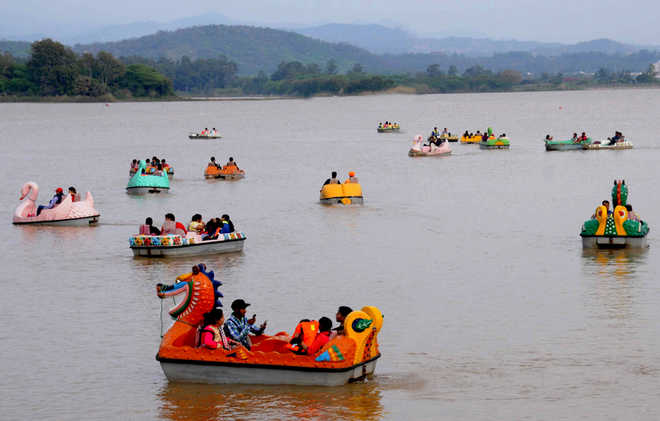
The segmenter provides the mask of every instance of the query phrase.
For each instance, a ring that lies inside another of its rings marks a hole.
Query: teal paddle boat
[[[146,168],[145,162],[141,160],[137,171],[130,179],[126,188],[128,194],[141,195],[149,193],[154,193],[169,192],[170,184],[167,171],[162,171],[162,175],[143,174]]]
[[[545,140],[545,147],[546,151],[556,151],[577,150],[581,150],[586,149],[587,146],[591,144],[591,138],[586,138],[588,139],[582,141],[564,140],[556,140],[558,141],[550,140]]]

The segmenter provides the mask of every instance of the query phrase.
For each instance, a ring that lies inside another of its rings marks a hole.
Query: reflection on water
[[[193,384],[166,383],[158,395],[161,402],[160,415],[166,419],[179,421],[186,420],[230,419],[252,420],[275,419],[327,420],[332,419],[379,420],[383,415],[383,407],[381,403],[381,393],[377,382],[368,381],[339,387],[263,386],[232,385],[216,386]]]
[[[621,280],[627,280],[632,278],[636,275],[636,271],[640,264],[645,263],[648,253],[648,248],[640,249],[627,249],[583,249],[582,253],[585,272],[591,273],[595,273],[602,277],[607,277],[612,276],[616,279]]]

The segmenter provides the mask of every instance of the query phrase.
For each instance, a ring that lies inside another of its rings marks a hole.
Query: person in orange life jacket
[[[235,166],[238,171],[239,168],[234,160],[234,158],[233,157],[229,157],[229,161],[226,164],[227,167]]]
[[[225,350],[230,350],[240,344],[230,338],[227,338],[223,328],[224,322],[224,317],[222,309],[215,308],[204,315],[204,320],[202,324],[199,346],[211,349],[217,349],[222,348]]]
[[[162,235],[175,234],[175,235],[186,236],[187,232],[184,225],[179,222],[175,222],[175,216],[171,213],[165,214],[165,221],[161,227],[161,231]]]
[[[40,215],[41,211],[44,209],[51,209],[55,207],[57,205],[61,203],[64,198],[63,189],[61,188],[57,188],[56,191],[55,195],[53,197],[50,201],[48,205],[42,205],[38,206],[36,216]]]
[[[303,342],[301,345],[301,347],[306,355],[314,355],[330,341],[330,336],[332,328],[332,322],[329,318],[325,317],[321,317],[318,322],[318,327],[319,331],[315,339],[312,344],[308,346]]]
[[[315,320],[302,319],[295,328],[287,347],[288,348],[295,353],[305,354],[305,352],[302,346],[304,343],[306,347],[311,346],[315,339],[319,331],[319,322]]]
[[[338,326],[333,329],[333,334],[331,335],[331,339],[339,335],[344,335],[344,322],[347,316],[353,311],[350,307],[346,306],[340,306],[337,311],[336,315],[336,319]]]

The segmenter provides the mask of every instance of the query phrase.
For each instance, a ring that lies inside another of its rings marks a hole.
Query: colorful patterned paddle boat
[[[220,233],[217,239],[209,240],[202,240],[201,236],[197,233],[189,232],[185,236],[181,235],[136,235],[129,238],[130,247],[133,252],[134,256],[153,257],[172,257],[217,254],[239,252],[243,250],[245,241],[247,238],[246,234],[242,232],[226,233]]]
[[[189,273],[179,276],[173,285],[157,284],[157,296],[162,299],[179,296],[180,300],[168,313],[175,321],[162,338],[156,357],[169,381],[214,384],[250,384],[326,386],[341,386],[373,375],[377,361],[380,357],[378,335],[383,323],[383,317],[378,308],[369,305],[351,313],[344,320],[344,334],[333,338],[314,355],[300,355],[292,352],[289,347],[290,337],[284,331],[271,336],[265,335],[251,336],[251,349],[241,345],[227,350],[222,347],[215,349],[197,346],[204,314],[215,308],[222,307],[220,287],[222,282],[215,280],[213,271],[207,271],[205,265],[199,264]]]
[[[647,235],[650,229],[645,221],[641,220],[636,214],[630,214],[626,207],[628,195],[628,189],[624,180],[615,180],[612,192],[612,203],[614,210],[610,215],[604,205],[598,207],[591,219],[584,223],[580,235],[582,239],[584,248],[642,248],[647,247]]]
[[[90,192],[87,192],[85,199],[74,202],[70,194],[63,195],[62,201],[54,207],[50,209],[43,209],[38,216],[36,202],[38,197],[39,189],[37,182],[25,182],[21,189],[20,204],[16,209],[13,216],[13,224],[18,225],[36,224],[45,225],[89,226],[97,223],[100,217],[100,213],[94,208],[94,200]]]
[[[163,171],[162,175],[141,174],[146,168],[145,162],[141,160],[137,171],[130,179],[126,188],[128,194],[139,195],[150,193],[155,193],[168,192],[170,187],[169,178],[167,172]]]

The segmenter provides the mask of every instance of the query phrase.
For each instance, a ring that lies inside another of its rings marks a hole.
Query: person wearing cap
[[[51,200],[50,201],[48,205],[41,205],[38,207],[36,215],[38,216],[44,208],[45,209],[51,209],[62,202],[64,196],[62,188],[58,187],[55,194]]]
[[[357,177],[355,176],[355,172],[351,171],[349,171],[348,176],[349,174],[349,178],[345,181],[345,185],[347,183],[359,183],[359,181]]]
[[[268,322],[264,322],[258,327],[255,326],[256,318],[256,314],[249,319],[246,319],[246,308],[251,305],[242,299],[233,300],[231,307],[233,312],[231,316],[225,323],[225,331],[230,338],[237,342],[240,342],[243,346],[249,350],[251,347],[251,342],[249,336],[250,333],[257,335],[263,334]]]

